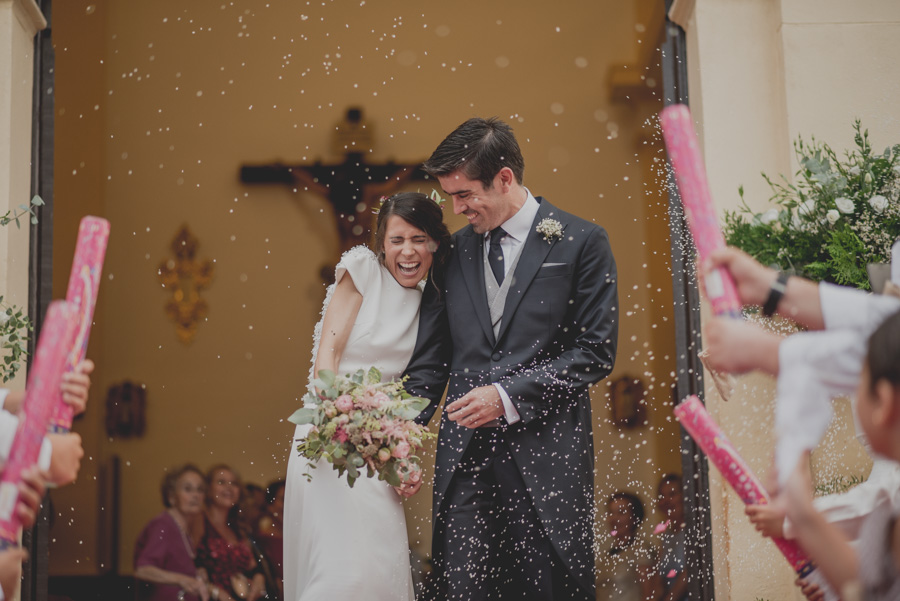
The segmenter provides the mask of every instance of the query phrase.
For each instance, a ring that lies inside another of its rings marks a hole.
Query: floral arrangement
[[[873,152],[866,130],[862,131],[860,121],[855,120],[855,149],[840,157],[826,144],[817,142],[814,137],[809,144],[799,138],[793,146],[800,165],[793,184],[783,177],[777,182],[762,174],[774,194],[770,199],[776,206],[762,213],[754,213],[743,200],[743,188],[738,188],[744,206],[739,211],[726,213],[723,231],[728,244],[741,248],[761,262],[816,281],[827,281],[868,290],[870,286],[866,270],[867,263],[889,262],[891,247],[900,235],[900,144],[887,148],[881,154]]]
[[[351,488],[365,467],[368,477],[376,476],[394,487],[404,482],[416,483],[421,480],[422,470],[417,453],[421,451],[424,441],[437,436],[412,420],[430,403],[427,399],[413,397],[405,392],[402,381],[381,382],[381,373],[374,367],[367,371],[361,370],[352,375],[339,376],[330,371],[320,370],[317,378],[311,383],[312,391],[304,397],[305,406],[294,413],[288,420],[296,424],[313,424],[307,438],[297,445],[299,453],[308,459],[308,467],[313,468],[320,458],[330,462],[341,477],[345,474]]]

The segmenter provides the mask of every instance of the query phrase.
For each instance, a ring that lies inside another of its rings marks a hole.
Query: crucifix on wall
[[[372,149],[371,129],[364,120],[361,108],[348,108],[344,121],[338,125],[334,141],[335,149],[346,154],[343,162],[336,164],[324,164],[320,161],[310,164],[289,165],[280,163],[241,166],[240,175],[243,184],[284,184],[305,189],[328,198],[333,208],[342,253],[352,247],[369,241],[373,224],[373,209],[380,198],[391,194],[409,181],[428,179],[427,175],[420,169],[420,164],[398,164],[391,161],[381,164],[366,163],[365,157]]]

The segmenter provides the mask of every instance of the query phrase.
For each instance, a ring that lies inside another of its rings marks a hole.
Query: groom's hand
[[[500,395],[495,386],[491,385],[475,388],[459,399],[447,406],[448,418],[463,427],[476,428],[493,421],[504,415],[504,409]]]

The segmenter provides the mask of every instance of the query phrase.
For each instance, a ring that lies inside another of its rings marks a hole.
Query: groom
[[[510,126],[497,119],[474,118],[462,124],[441,143],[424,166],[452,199],[455,214],[465,214],[470,224],[456,233],[439,294],[429,285],[423,302],[416,348],[407,371],[409,392],[432,400],[418,420],[427,423],[435,411],[449,378],[445,411],[441,418],[434,481],[434,556],[438,598],[472,601],[486,599],[594,600],[593,509],[593,452],[589,386],[611,373],[615,357],[618,325],[617,275],[607,235],[601,227],[564,212],[522,186],[524,161]]]

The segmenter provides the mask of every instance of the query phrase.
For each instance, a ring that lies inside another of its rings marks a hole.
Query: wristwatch
[[[769,295],[762,308],[763,315],[770,318],[775,312],[780,302],[784,295],[789,277],[788,273],[780,272],[770,288]]]

